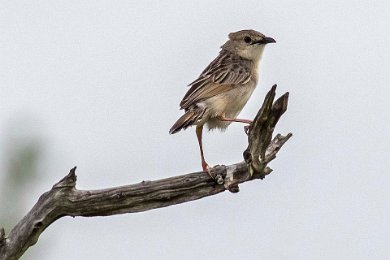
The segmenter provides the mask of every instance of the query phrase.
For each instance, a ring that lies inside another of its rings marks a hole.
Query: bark
[[[285,136],[278,134],[272,139],[274,128],[280,117],[287,110],[288,93],[281,96],[278,100],[274,102],[276,86],[275,84],[268,93],[262,106],[251,125],[248,135],[248,147],[244,152],[245,161],[226,166],[220,165],[213,167],[211,173],[214,179],[204,172],[191,173],[153,181],[142,181],[141,183],[99,190],[76,190],[76,166],[65,177],[53,186],[51,190],[43,194],[27,215],[15,226],[6,237],[4,228],[0,228],[0,259],[19,259],[28,248],[36,243],[40,235],[47,227],[58,219],[65,216],[74,216],[91,217],[140,212],[196,200],[223,192],[227,190],[231,192],[238,192],[240,183],[257,179],[262,179],[273,171],[266,165],[274,159],[282,146],[292,135],[291,133]]]

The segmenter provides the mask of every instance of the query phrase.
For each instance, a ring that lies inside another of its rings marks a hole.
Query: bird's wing
[[[238,56],[224,50],[222,50],[218,57],[213,61],[210,64],[201,74],[196,80],[189,84],[190,88],[179,105],[185,109],[192,105],[203,100],[228,91],[240,85],[248,83],[251,78],[251,72],[249,64],[250,61],[244,60]]]

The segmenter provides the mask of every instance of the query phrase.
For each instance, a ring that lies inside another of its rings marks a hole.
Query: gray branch
[[[267,95],[263,105],[252,123],[248,135],[249,146],[244,153],[245,161],[226,166],[220,165],[213,167],[211,172],[215,179],[211,178],[207,173],[199,172],[182,175],[154,181],[146,181],[136,184],[99,190],[76,190],[76,167],[70,170],[69,174],[53,186],[51,190],[43,194],[27,215],[15,226],[6,237],[4,228],[0,228],[0,259],[19,259],[28,248],[36,243],[41,233],[51,224],[58,219],[65,216],[74,216],[91,217],[140,212],[187,202],[199,199],[226,191],[239,192],[238,184],[257,179],[262,179],[273,171],[266,165],[276,157],[276,155],[285,142],[291,137],[291,133],[285,136],[278,134],[272,139],[274,128],[280,117],[287,110],[288,92],[282,96],[274,103],[276,85],[274,85]]]

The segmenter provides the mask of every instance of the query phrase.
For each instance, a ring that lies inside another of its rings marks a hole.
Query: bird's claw
[[[210,177],[214,179],[213,175],[211,173],[211,167],[206,163],[202,163],[202,166],[203,172],[207,172]]]
[[[249,135],[250,130],[251,132],[252,126],[253,125],[246,125],[245,127],[244,125],[244,130],[247,135]]]
[[[213,175],[211,171],[212,170],[212,166],[211,168],[207,163],[202,164],[203,172],[207,172],[210,177],[218,184],[220,184],[220,185],[224,183],[223,177],[219,174],[215,176]]]

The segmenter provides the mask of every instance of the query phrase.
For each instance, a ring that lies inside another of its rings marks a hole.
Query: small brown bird
[[[209,167],[204,158],[202,143],[202,134],[203,126],[206,124],[210,130],[217,128],[222,130],[226,129],[231,122],[238,122],[250,124],[251,120],[235,118],[241,111],[253,92],[258,82],[258,65],[266,44],[276,42],[273,38],[264,36],[263,34],[253,30],[243,30],[229,34],[229,40],[222,46],[219,54],[206,68],[196,80],[189,84],[190,88],[185,95],[180,104],[181,109],[184,109],[185,114],[179,118],[169,131],[170,135],[195,124],[196,126],[196,132],[201,154],[202,166],[203,171],[209,172]]]

